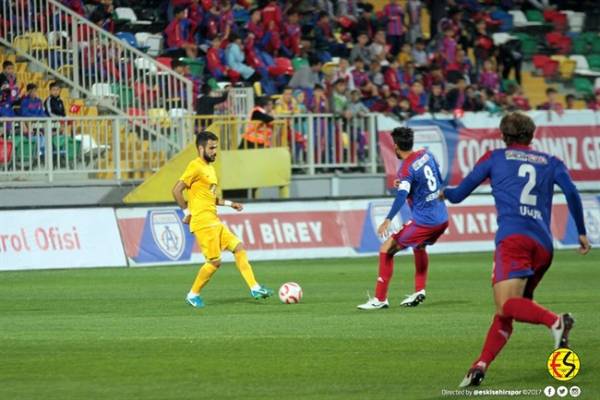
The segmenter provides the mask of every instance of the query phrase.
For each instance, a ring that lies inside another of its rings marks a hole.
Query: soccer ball
[[[279,290],[279,296],[280,300],[284,303],[289,304],[299,303],[302,298],[303,292],[301,286],[294,282],[287,282],[282,285]]]

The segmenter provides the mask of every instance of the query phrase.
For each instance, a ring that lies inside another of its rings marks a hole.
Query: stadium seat
[[[196,77],[202,77],[204,72],[205,62],[200,59],[183,57],[178,60],[182,62],[190,68],[190,74]]]
[[[16,50],[21,52],[24,53],[28,53],[31,47],[31,40],[29,37],[21,35],[22,36],[16,36],[13,40],[13,46]]]
[[[139,44],[148,48],[147,54],[155,57],[162,53],[163,47],[163,39],[162,35],[155,34],[148,36],[143,44]]]
[[[5,165],[9,163],[12,159],[13,142],[9,140],[6,140],[2,138],[0,138],[0,165]]]
[[[106,83],[94,83],[91,88],[92,95],[100,99],[107,99],[112,102],[116,101],[118,98],[117,94],[112,93],[111,86]]]
[[[585,23],[585,13],[581,12],[577,12],[570,10],[563,10],[563,13],[566,14],[568,20],[569,30],[577,33],[582,31]]]
[[[534,54],[532,58],[532,63],[536,69],[542,69],[543,65],[547,63],[550,59],[550,57],[544,54]]]
[[[125,85],[115,84],[111,84],[111,92],[118,96],[117,104],[121,108],[125,109],[130,106],[134,105],[134,96],[133,89]]]
[[[117,7],[114,11],[117,20],[125,21],[129,21],[129,23],[136,25],[149,25],[153,22],[144,20],[138,20],[137,16],[132,8],[126,7]]]
[[[169,68],[172,68],[172,63],[173,59],[169,57],[158,57],[157,56],[156,61],[165,66]]]
[[[537,21],[529,21],[521,10],[509,10],[508,12],[513,18],[513,24],[515,28],[525,28],[533,26],[541,26],[543,22]]]
[[[155,74],[159,71],[155,63],[151,60],[146,58],[141,57],[137,57],[134,62],[135,68],[149,74]]]
[[[20,135],[16,135],[12,137],[14,153],[15,162],[19,168],[24,168],[33,166],[36,156],[38,149],[36,137],[31,137]]]
[[[53,154],[64,158],[68,161],[72,161],[76,159],[81,152],[81,143],[74,138],[69,136],[63,135],[56,135],[52,137]]]
[[[499,30],[502,32],[507,32],[513,29],[513,16],[510,14],[500,9],[498,9],[490,14],[491,18],[495,20],[500,22]]]
[[[572,80],[574,75],[577,64],[576,62],[572,60],[566,59],[561,62],[559,68],[560,76],[563,81],[568,81]]]
[[[538,10],[534,9],[531,9],[526,11],[526,17],[529,22],[534,22],[543,23],[544,21],[544,17],[542,13]]]
[[[297,70],[304,66],[308,66],[308,60],[305,59],[300,57],[297,57],[292,60],[292,65],[295,71],[296,70]]]
[[[572,49],[573,53],[578,54],[587,54],[588,52],[589,44],[586,38],[579,36],[574,39],[572,45],[573,45]]]
[[[588,64],[590,68],[591,69],[595,71],[600,71],[600,54],[591,54],[587,56],[587,58]]]
[[[133,33],[129,32],[117,32],[116,35],[119,39],[125,42],[131,46],[135,48],[138,48],[138,44],[136,39]]]
[[[171,125],[171,119],[166,109],[162,108],[153,108],[149,109],[147,114],[149,118],[148,123],[151,125],[158,126],[162,128],[169,128]]]
[[[593,86],[590,80],[584,77],[575,77],[573,80],[573,84],[577,93],[581,94],[585,96],[592,95],[594,90]]]
[[[47,35],[47,40],[48,44],[51,49],[59,49],[63,48],[62,44],[67,44],[67,47],[70,41],[70,37],[67,31],[50,31]]]
[[[544,78],[551,80],[555,79],[558,73],[559,69],[559,62],[554,60],[549,60],[549,61],[545,63],[542,67],[542,71]]]
[[[74,78],[73,77],[73,65],[69,65],[71,64],[67,65],[63,65],[57,68],[57,72],[61,75],[62,75],[70,79]]]
[[[43,33],[39,32],[31,32],[26,35],[31,39],[30,45],[30,49],[33,51],[45,51],[49,49],[49,45],[45,35]]]
[[[128,108],[127,110],[127,114],[130,116],[145,116],[145,111],[139,108]]]
[[[519,38],[517,37],[505,32],[497,32],[492,34],[492,38],[495,46],[500,46],[506,43],[511,40]]]

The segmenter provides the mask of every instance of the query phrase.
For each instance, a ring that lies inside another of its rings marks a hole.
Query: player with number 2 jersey
[[[507,147],[486,153],[478,162],[471,173],[465,177],[458,187],[445,189],[442,195],[452,203],[460,203],[482,182],[489,178],[498,216],[498,228],[495,240],[496,247],[492,280],[496,305],[496,314],[487,335],[481,355],[475,361],[460,385],[462,387],[479,385],[484,378],[486,370],[508,340],[512,332],[513,320],[534,324],[543,324],[549,328],[554,338],[554,348],[568,347],[568,334],[575,322],[570,314],[558,315],[532,301],[533,293],[552,261],[553,247],[550,226],[552,202],[555,183],[561,188],[565,196],[579,235],[580,253],[585,254],[590,250],[585,228],[581,199],[563,162],[551,155],[530,148],[536,124],[527,116],[519,113],[512,113],[502,118],[500,130]]]
[[[388,307],[387,293],[389,284],[393,271],[393,257],[395,253],[409,247],[413,249],[415,264],[415,292],[407,297],[401,302],[402,306],[415,307],[425,300],[425,290],[428,268],[428,256],[425,246],[434,244],[447,228],[448,224],[448,214],[445,204],[439,197],[442,180],[438,165],[432,153],[425,149],[421,149],[413,151],[414,133],[411,128],[396,128],[392,133],[396,154],[399,159],[403,160],[398,172],[397,183],[398,193],[392,207],[383,223],[378,227],[378,235],[386,236],[392,220],[407,200],[412,210],[412,217],[401,229],[386,240],[380,248],[379,265],[379,275],[377,280],[375,297],[357,307],[363,310],[374,310]]]

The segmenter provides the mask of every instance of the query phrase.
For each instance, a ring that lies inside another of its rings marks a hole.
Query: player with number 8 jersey
[[[532,301],[534,291],[549,267],[553,256],[553,246],[550,225],[554,184],[558,185],[565,195],[579,235],[580,253],[585,255],[590,249],[585,229],[581,199],[563,162],[551,155],[530,148],[536,124],[527,116],[519,113],[505,115],[500,124],[500,130],[507,147],[488,152],[482,156],[470,174],[455,188],[447,188],[442,193],[451,203],[460,203],[480,184],[489,178],[497,211],[498,227],[495,239],[496,247],[492,280],[496,307],[496,314],[487,335],[481,355],[475,361],[460,385],[462,387],[479,385],[484,378],[486,370],[508,340],[512,332],[513,320],[534,324],[542,324],[548,327],[553,335],[555,348],[568,346],[568,336],[574,321],[570,314],[558,315]]]
[[[428,256],[425,246],[434,244],[447,228],[448,224],[448,214],[444,202],[439,199],[439,192],[442,184],[442,180],[438,165],[432,153],[425,149],[413,150],[414,138],[414,133],[411,128],[395,128],[391,134],[394,141],[396,156],[403,161],[398,171],[398,175],[396,180],[398,192],[391,209],[383,223],[378,227],[378,235],[386,236],[393,218],[400,210],[407,200],[412,210],[411,219],[397,232],[387,239],[380,248],[379,271],[374,298],[357,307],[363,310],[374,310],[388,307],[387,293],[393,270],[393,257],[395,253],[409,247],[413,249],[415,265],[415,292],[407,297],[401,302],[402,306],[414,307],[420,304],[425,298],[425,291],[428,269]]]

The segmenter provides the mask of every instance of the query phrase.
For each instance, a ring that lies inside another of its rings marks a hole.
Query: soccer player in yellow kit
[[[199,308],[204,307],[204,303],[199,294],[203,288],[221,265],[221,251],[227,249],[234,254],[236,266],[250,289],[250,295],[256,299],[268,298],[274,294],[272,290],[258,284],[255,278],[245,250],[241,242],[219,219],[217,215],[217,205],[231,207],[238,211],[243,211],[243,204],[217,198],[217,186],[218,182],[215,169],[211,164],[216,159],[218,146],[218,137],[213,133],[205,131],[196,134],[196,145],[199,157],[189,163],[185,171],[173,188],[172,193],[178,205],[183,209],[184,215],[183,223],[190,225],[190,231],[194,234],[205,259],[205,263],[200,269],[190,291],[185,300],[194,307]],[[188,190],[188,203],[184,200],[183,191]]]

